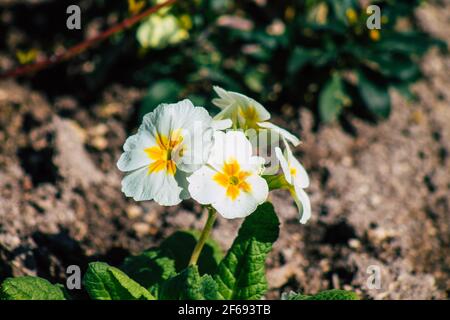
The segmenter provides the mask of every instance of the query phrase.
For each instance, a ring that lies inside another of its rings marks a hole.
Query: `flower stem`
[[[126,19],[103,32],[72,47],[61,53],[56,54],[46,59],[37,62],[33,64],[25,65],[0,74],[0,79],[12,78],[24,75],[29,73],[36,72],[55,64],[69,59],[83,52],[87,49],[119,32],[123,31],[128,28],[130,28],[137,23],[148,16],[167,6],[174,4],[178,0],[168,0],[149,8],[144,11]]]
[[[193,251],[190,259],[189,266],[196,265],[199,257],[204,246],[209,236],[217,216],[217,214],[216,210],[210,207],[208,209],[208,218],[200,236],[200,237]]]

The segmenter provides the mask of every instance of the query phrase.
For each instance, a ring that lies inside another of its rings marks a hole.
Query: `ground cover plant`
[[[448,35],[450,8],[446,1],[369,1],[165,0],[80,0],[81,30],[71,30],[66,27],[68,0],[0,0],[0,91],[0,299],[278,299],[295,300],[332,299],[448,299],[450,284],[449,189],[450,115]],[[380,7],[380,28],[373,22]]]
[[[122,182],[122,192],[136,201],[153,201],[166,206],[177,205],[183,200],[191,197],[203,205],[208,213],[208,218],[189,259],[185,255],[191,251],[183,246],[186,233],[177,233],[163,242],[159,248],[154,248],[126,259],[121,270],[102,262],[91,262],[82,282],[91,299],[107,300],[126,299],[147,300],[162,299],[253,300],[262,298],[268,288],[265,276],[265,260],[279,234],[279,221],[272,205],[267,201],[269,190],[288,189],[299,207],[300,223],[306,223],[311,215],[311,205],[307,195],[303,189],[309,187],[309,178],[304,168],[293,155],[290,145],[299,146],[300,140],[286,130],[271,123],[269,112],[255,100],[238,93],[214,87],[218,97],[212,102],[223,110],[213,119],[203,107],[196,107],[187,99],[176,103],[159,105],[155,110],[143,117],[143,121],[136,134],[129,137],[123,147],[124,152],[117,163],[118,169],[127,173]],[[21,277],[6,279],[0,287],[0,298],[5,299],[43,299],[56,300],[69,298],[69,294],[60,285],[53,285],[44,279],[35,277]],[[246,218],[232,246],[223,258],[215,243],[209,243],[209,251],[203,250],[218,214],[227,219]],[[288,300],[327,299],[358,299],[355,294],[337,290],[332,290],[309,296],[291,293],[285,296]],[[263,150],[270,150],[270,154],[275,154],[278,161],[273,162]]]

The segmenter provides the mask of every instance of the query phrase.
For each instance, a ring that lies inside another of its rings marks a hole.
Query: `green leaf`
[[[324,291],[314,295],[310,295],[298,294],[294,292],[287,294],[283,294],[282,299],[285,300],[359,300],[359,296],[354,292],[342,290],[334,289],[330,290]]]
[[[347,14],[347,10],[351,9],[356,10],[358,5],[357,1],[353,0],[341,0],[339,1],[330,1],[330,4],[333,9],[334,14],[337,19],[337,20],[346,25],[348,25],[349,24]]]
[[[52,284],[48,281],[39,277],[23,276],[24,277],[11,278],[7,278],[0,287],[0,300],[66,300],[61,286]]]
[[[215,300],[220,298],[218,294],[218,288],[217,284],[211,276],[207,275],[200,276],[197,266],[189,266],[178,275],[170,279],[164,283],[161,288],[159,298],[163,300]]]
[[[403,97],[409,101],[416,101],[417,99],[417,95],[413,92],[410,89],[410,84],[407,82],[394,82],[392,83],[391,83],[390,87],[398,91]]]
[[[416,62],[409,57],[404,55],[398,55],[378,54],[373,56],[368,60],[372,60],[369,63],[369,68],[371,62],[375,63],[376,67],[376,71],[387,77],[397,79],[403,81],[413,81],[417,79],[421,75],[421,71]]]
[[[269,191],[281,189],[288,189],[292,186],[286,181],[284,174],[280,174],[278,175],[264,175],[262,176],[266,181],[268,185],[269,189]]]
[[[288,62],[288,73],[291,74],[299,72],[304,66],[312,62],[317,61],[321,56],[322,51],[319,49],[310,49],[306,48],[296,47],[293,51],[290,58]]]
[[[157,296],[159,288],[162,282],[176,275],[175,262],[171,257],[169,257],[160,250],[156,249],[150,249],[136,256],[131,256],[126,259],[122,267],[123,271],[134,280]]]
[[[334,73],[329,81],[325,84],[320,93],[319,100],[319,111],[321,119],[326,122],[330,122],[336,120],[341,111],[342,111],[343,107],[350,103],[349,98],[345,92],[344,83],[341,77],[336,73]]]
[[[413,54],[421,56],[432,46],[437,46],[442,49],[446,47],[445,43],[443,41],[435,39],[424,33],[415,31],[411,31],[409,32],[394,32],[383,34],[381,41],[377,44],[375,44],[374,49],[376,49],[380,52],[396,52],[405,53],[409,55]]]
[[[95,262],[90,264],[83,280],[84,285],[89,294],[92,299],[101,300],[152,300],[156,299],[148,291],[117,268],[112,267],[105,263]]]
[[[370,79],[364,72],[360,71],[358,73],[358,86],[359,92],[363,100],[370,111],[374,114],[382,118],[386,118],[389,116],[391,108],[391,103],[387,85],[382,83],[381,81],[376,81],[376,78]]]
[[[190,257],[200,235],[200,232],[194,231],[177,231],[161,243],[160,249],[175,260],[175,269],[179,272],[186,268],[188,265]],[[199,271],[201,275],[207,273],[212,273],[216,270],[219,263],[223,256],[222,250],[216,242],[210,238],[206,242],[198,261]]]
[[[267,282],[265,276],[265,262],[266,256],[270,251],[279,234],[279,222],[277,216],[274,211],[272,204],[268,203],[264,203],[258,207],[256,211],[246,218],[240,229],[237,237],[234,241],[232,246],[225,257],[220,264],[216,274],[214,277],[219,286],[219,294],[221,299],[238,299],[247,300],[260,299],[264,294],[267,289]]]
[[[312,65],[316,67],[321,67],[329,63],[333,63],[337,56],[337,50],[333,50],[333,48],[324,48],[320,49],[316,48],[312,48],[296,47],[292,52],[288,62],[287,68],[288,74],[292,75],[297,73],[301,71],[306,65]]]

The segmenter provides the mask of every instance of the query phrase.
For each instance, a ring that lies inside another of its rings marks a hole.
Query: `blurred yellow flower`
[[[17,50],[16,52],[16,56],[20,64],[27,64],[35,61],[37,57],[38,53],[38,50],[33,48],[29,50]]]
[[[291,6],[288,6],[285,11],[285,18],[287,21],[291,21],[295,16],[295,8]]]
[[[379,41],[379,40],[381,36],[379,30],[375,29],[373,29],[369,31],[369,36],[372,41]]]
[[[185,15],[180,16],[180,18],[179,18],[181,26],[185,29],[188,30],[192,28],[192,21],[191,17],[187,14],[183,14]]]
[[[140,12],[144,7],[146,3],[146,1],[144,0],[128,0],[128,9],[130,14],[133,15],[134,15]]]
[[[353,24],[357,22],[358,16],[356,12],[353,8],[348,8],[346,11],[346,15],[347,19],[350,24]]]

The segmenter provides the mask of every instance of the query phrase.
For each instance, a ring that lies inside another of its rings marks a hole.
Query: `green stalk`
[[[190,259],[189,266],[196,265],[199,257],[204,246],[209,236],[217,216],[217,214],[216,210],[212,208],[208,208],[208,218],[200,236],[200,237],[193,251]]]

